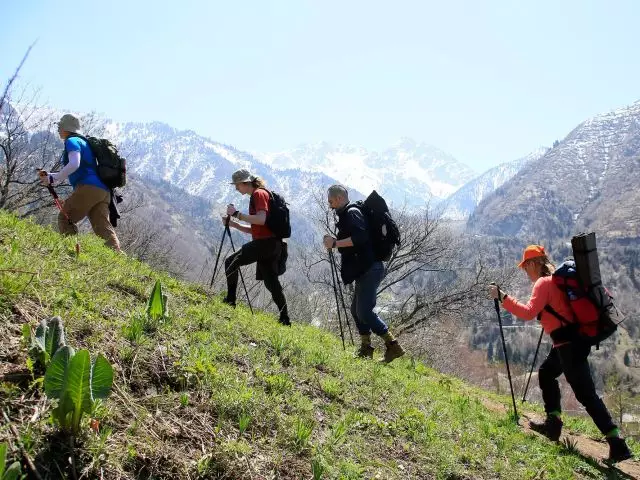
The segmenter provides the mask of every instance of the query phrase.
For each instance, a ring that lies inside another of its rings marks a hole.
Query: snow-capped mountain
[[[396,206],[407,205],[411,207],[421,207],[431,200],[439,201],[447,197],[476,176],[475,172],[448,154],[432,146],[405,138],[382,152],[369,151],[361,147],[339,145],[335,146],[325,142],[302,145],[295,149],[283,152],[255,154],[258,159],[278,170],[285,170],[294,166],[305,172],[322,173],[362,192],[367,193],[375,188]]]
[[[525,165],[542,157],[549,149],[545,147],[540,147],[524,157],[513,161],[504,163],[492,168],[466,184],[445,200],[444,204],[445,208],[443,214],[447,218],[461,220],[468,218],[482,200],[516,175]]]
[[[469,219],[468,226],[476,232],[499,235],[525,235],[535,238],[549,238],[569,235],[582,230],[597,230],[600,237],[637,239],[640,235],[640,119],[640,100],[628,106],[596,116],[577,126],[566,138],[540,158],[525,165],[519,173],[483,201]]]
[[[292,168],[278,171],[276,175],[271,167],[258,161],[250,154],[201,136],[192,131],[178,130],[158,121],[151,123],[108,123],[105,128],[107,137],[114,139],[129,159],[129,169],[140,175],[166,181],[185,190],[190,194],[205,198],[219,204],[231,202],[242,204],[241,197],[229,183],[232,173],[239,168],[246,168],[263,178],[269,187],[283,194],[294,210],[302,211],[313,199],[313,195],[318,188],[323,189],[338,181],[321,173],[304,171]]]

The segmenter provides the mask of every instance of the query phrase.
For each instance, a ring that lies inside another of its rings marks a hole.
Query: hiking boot
[[[611,438],[607,438],[607,442],[609,443],[609,456],[607,461],[611,463],[615,463],[632,458],[632,454],[626,443],[624,439],[620,437],[613,437]]]
[[[529,421],[529,425],[532,430],[541,434],[553,441],[557,441],[559,440],[563,424],[563,423],[559,417],[555,415],[548,415],[544,421],[545,422],[539,422],[531,420]]]
[[[361,345],[360,349],[358,350],[356,354],[356,358],[366,358],[373,359],[374,349],[375,348],[370,345]]]
[[[234,308],[236,307],[236,303],[235,301],[231,301],[226,297],[225,296],[222,300],[223,303],[228,305]]]
[[[290,320],[288,316],[281,316],[278,321],[279,321],[280,324],[286,326],[291,326],[291,324]]]
[[[386,345],[386,350],[382,361],[385,363],[389,363],[393,361],[393,360],[402,356],[406,353],[405,352],[396,339]]]

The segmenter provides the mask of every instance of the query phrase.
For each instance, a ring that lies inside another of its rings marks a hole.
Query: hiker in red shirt
[[[592,378],[588,360],[591,346],[579,337],[577,324],[565,325],[550,311],[544,310],[547,305],[563,318],[570,319],[574,318],[567,296],[553,281],[551,274],[556,270],[542,246],[530,245],[524,251],[522,260],[518,266],[523,269],[534,284],[531,297],[526,304],[522,304],[493,285],[489,287],[489,293],[492,298],[499,299],[505,310],[526,321],[538,318],[545,333],[549,334],[554,345],[538,372],[538,378],[547,417],[544,422],[530,421],[531,428],[554,441],[559,440],[563,423],[561,419],[561,396],[557,378],[564,373],[566,379],[573,391],[577,400],[582,404],[609,443],[609,461],[616,462],[631,458],[631,453],[601,398],[597,394]]]
[[[256,263],[256,279],[264,281],[265,286],[271,293],[279,312],[279,323],[291,326],[286,301],[278,276],[282,271],[282,260],[286,250],[282,239],[276,237],[266,224],[267,215],[269,214],[270,194],[261,178],[251,175],[249,171],[242,169],[233,173],[231,184],[243,195],[250,195],[249,214],[244,214],[237,210],[232,204],[227,206],[227,216],[223,216],[223,223],[229,222],[229,227],[252,235],[252,241],[245,244],[240,249],[225,260],[225,269],[228,289],[227,295],[222,301],[235,307],[238,281],[238,271],[241,266]],[[248,223],[248,227],[239,223],[235,219]]]

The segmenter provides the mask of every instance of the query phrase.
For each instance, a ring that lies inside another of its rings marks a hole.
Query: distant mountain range
[[[141,123],[119,123],[101,120],[104,135],[114,140],[128,157],[130,170],[142,177],[165,182],[219,205],[244,201],[228,183],[233,171],[244,167],[263,177],[271,188],[282,193],[291,204],[292,210],[303,217],[315,201],[323,201],[326,187],[334,183],[344,183],[358,199],[375,188],[396,207],[420,208],[428,204],[439,205],[447,218],[468,219],[469,230],[482,234],[511,236],[516,235],[561,236],[576,228],[599,229],[615,237],[640,236],[640,191],[637,187],[640,177],[640,101],[629,106],[597,116],[582,123],[552,149],[540,148],[520,159],[497,166],[479,175],[450,155],[434,147],[405,138],[381,152],[369,151],[361,147],[331,145],[325,142],[300,146],[293,150],[276,153],[252,154],[210,139],[188,130],[179,130],[161,122]]]
[[[479,203],[485,198],[490,195],[498,188],[513,178],[525,165],[538,159],[544,155],[549,149],[545,147],[540,147],[526,156],[517,160],[501,164],[491,169],[467,183],[450,196],[444,202],[444,214],[447,218],[458,219],[465,219],[471,215]]]
[[[293,150],[274,153],[256,154],[257,158],[280,172],[295,166],[303,171],[323,173],[365,194],[375,189],[385,196],[396,206],[422,207],[429,202],[441,202],[477,175],[474,171],[448,154],[432,146],[407,138],[403,138],[393,146],[381,152],[369,151],[361,147],[339,145],[334,146],[325,142],[302,145]]]
[[[579,125],[554,147],[538,158],[525,164],[512,179],[487,196],[478,206],[468,222],[468,228],[479,233],[508,236],[533,236],[537,238],[548,238],[564,236],[583,230],[597,230],[602,237],[640,239],[640,136],[640,100],[627,107],[594,117]]]

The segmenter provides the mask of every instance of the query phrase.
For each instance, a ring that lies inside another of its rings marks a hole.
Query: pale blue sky
[[[22,73],[22,79],[42,88],[42,96],[55,107],[78,111],[97,110],[117,120],[147,121],[156,120],[189,129],[244,150],[277,151],[320,140],[383,149],[405,135],[435,145],[478,170],[522,156],[538,146],[551,144],[587,117],[640,100],[640,0],[585,1],[359,1],[339,0],[225,1],[189,0],[175,1],[119,0],[64,3],[44,0],[0,0],[0,83],[5,81],[32,40],[38,41]]]

